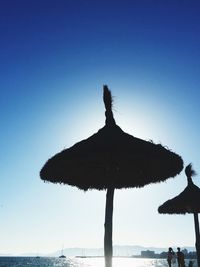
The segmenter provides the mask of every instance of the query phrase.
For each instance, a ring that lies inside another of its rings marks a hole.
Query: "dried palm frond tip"
[[[190,163],[185,169],[185,173],[187,177],[188,181],[188,183],[191,183],[192,181],[192,177],[196,175],[196,173],[194,169],[192,168],[192,164]]]
[[[104,85],[103,88],[104,91],[103,96],[104,104],[106,109],[105,113],[106,119],[106,124],[107,126],[111,126],[116,124],[113,116],[112,108],[113,104],[113,100],[112,97],[111,92],[108,88],[107,85]]]
[[[108,88],[107,85],[104,85],[103,87],[104,91],[103,98],[106,110],[112,110],[113,101],[112,97],[111,92]]]

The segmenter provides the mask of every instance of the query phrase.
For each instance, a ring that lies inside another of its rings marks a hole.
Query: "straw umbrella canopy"
[[[158,208],[158,212],[160,213],[167,214],[180,214],[193,213],[194,217],[194,218],[196,240],[195,246],[196,245],[197,256],[198,266],[200,267],[200,237],[199,228],[198,213],[200,213],[200,188],[195,185],[192,180],[192,176],[194,176],[195,172],[192,168],[192,167],[191,163],[185,168],[185,172],[187,177],[188,184],[184,191],[182,192],[177,196],[169,200],[164,203]]]
[[[105,110],[106,121],[105,126],[87,139],[79,142],[71,147],[60,152],[47,161],[40,173],[41,179],[55,183],[61,183],[75,186],[85,191],[89,189],[107,190],[106,199],[105,229],[104,244],[104,250],[106,267],[112,266],[112,225],[113,203],[114,189],[137,187],[141,187],[147,184],[163,181],[180,173],[183,167],[183,162],[181,157],[173,152],[167,149],[160,144],[156,144],[142,140],[124,132],[115,122],[112,111],[112,98],[111,93],[107,86],[104,86],[104,96],[103,96],[106,112]]]

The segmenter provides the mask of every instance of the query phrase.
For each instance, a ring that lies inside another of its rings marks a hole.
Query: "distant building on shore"
[[[147,250],[145,251],[141,251],[141,257],[144,258],[155,258],[156,256],[155,251]]]
[[[164,257],[166,260],[167,256],[167,251],[163,251],[163,252],[157,254],[157,253],[154,252],[156,251],[146,250],[145,251],[141,251],[141,254],[136,256],[132,256],[138,258],[159,258],[163,259]],[[191,252],[187,252],[189,251],[187,249],[183,249],[182,252],[184,253],[185,259],[196,259],[196,253],[195,251]]]

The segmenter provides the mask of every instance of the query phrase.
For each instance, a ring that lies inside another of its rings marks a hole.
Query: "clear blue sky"
[[[1,172],[0,185],[0,253],[49,252],[66,247],[103,247],[105,192],[95,191],[84,192],[72,187],[45,183],[39,179],[39,171],[48,158],[58,152],[91,135],[104,125],[104,108],[102,98],[102,86],[107,83],[114,96],[114,113],[116,121],[124,131],[146,140],[152,139],[156,143],[162,143],[182,156],[186,165],[191,162],[199,175],[193,181],[200,187],[200,151],[200,122],[199,118],[200,110],[199,100],[200,94],[200,5],[198,1],[118,0],[113,1],[77,0],[23,0],[2,0],[0,4],[0,114],[1,120],[0,143],[0,168]],[[178,216],[159,215],[157,211],[158,206],[181,192],[186,187],[186,178],[183,172],[178,176],[163,183],[150,185],[140,189],[117,190],[115,195],[113,224],[114,228],[113,244],[153,245],[152,246],[194,245],[194,227],[192,215]]]

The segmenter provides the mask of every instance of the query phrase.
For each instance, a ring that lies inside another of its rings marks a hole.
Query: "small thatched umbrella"
[[[187,175],[188,184],[184,191],[182,192],[177,196],[169,200],[164,203],[158,208],[158,212],[160,213],[169,214],[180,214],[193,213],[194,217],[195,231],[196,237],[196,241],[195,245],[196,245],[197,256],[198,266],[200,267],[200,237],[199,228],[198,213],[200,213],[200,188],[195,185],[192,180],[192,176],[194,176],[195,172],[192,168],[192,164],[189,164],[185,169],[186,177]]]
[[[41,179],[50,181],[54,183],[60,183],[72,185],[84,190],[92,189],[103,190],[107,190],[106,199],[105,229],[104,244],[104,250],[106,267],[112,266],[112,226],[113,204],[114,189],[128,188],[133,187],[141,187],[147,184],[159,182],[165,180],[170,177],[173,177],[181,171],[183,167],[183,162],[180,156],[168,150],[158,143],[158,145],[134,137],[122,131],[120,127],[116,125],[112,111],[112,99],[111,94],[107,86],[104,86],[104,101],[106,110],[105,114],[106,118],[106,125],[97,132],[87,139],[82,141],[67,149],[60,152],[46,162],[40,173]]]

